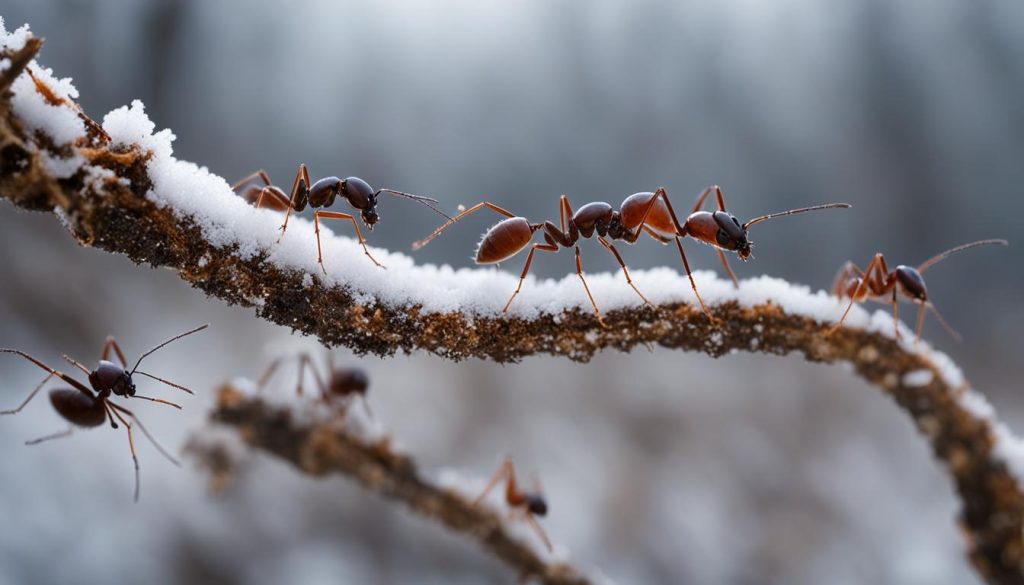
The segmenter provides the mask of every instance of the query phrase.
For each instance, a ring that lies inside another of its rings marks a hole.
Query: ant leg
[[[901,337],[898,326],[899,325],[898,312],[898,297],[897,299],[898,290],[894,286],[892,294],[893,321],[894,325],[894,334],[896,339],[899,340]]]
[[[840,269],[834,278],[831,290],[833,295],[840,297],[851,293],[850,288],[851,280],[855,278],[860,279],[864,278],[864,273],[856,264],[851,261],[847,261]]]
[[[963,341],[962,336],[945,320],[937,309],[934,304],[929,302],[925,305],[932,310],[940,324],[946,331],[955,340],[959,342]]]
[[[35,396],[55,374],[51,372],[42,382],[38,384],[35,388],[21,404],[16,409],[0,411],[0,415],[11,415],[16,414],[22,410]]]
[[[108,335],[105,342],[101,355],[101,360],[108,360],[110,349],[114,350],[121,363],[122,367],[127,368],[127,361],[123,352],[113,336]]]
[[[132,425],[119,414],[108,406],[104,406],[117,417],[125,426],[127,432],[131,454],[133,459],[135,476],[134,497],[134,501],[138,503],[140,487],[140,476],[139,463],[134,444],[132,432]]]
[[[299,358],[297,393],[300,397],[303,393],[303,386],[304,372],[307,366],[312,373],[320,391],[321,397],[324,398],[327,396],[327,387],[317,371],[314,363],[311,357],[308,353],[302,353]]]
[[[495,212],[510,218],[515,217],[512,213],[500,207],[489,202],[484,201],[473,206],[461,212],[438,228],[428,236],[413,243],[411,248],[416,251],[424,246],[446,229],[463,218],[485,207]]]
[[[854,303],[860,302],[866,294],[867,290],[870,290],[869,282],[874,276],[873,271],[878,270],[880,258],[883,263],[884,259],[881,253],[877,253],[872,259],[864,272],[864,276],[860,280],[859,284],[850,296],[850,301],[839,321],[826,332],[825,336],[831,335],[837,331],[845,320]]]
[[[698,197],[695,204],[692,209],[691,213],[695,213],[701,210],[706,199],[711,193],[713,191],[718,189],[717,185],[705,188]]]
[[[917,333],[915,343],[919,343],[921,339],[922,332],[926,306],[924,303],[918,303],[919,305],[917,317],[917,321],[916,332]],[[894,287],[894,291],[896,290]]]
[[[377,266],[381,268],[386,268],[381,264],[370,254],[360,230],[353,216],[349,214],[341,212],[317,210],[314,214],[314,219],[318,250],[318,261],[324,273],[327,273],[322,260],[322,256],[320,240],[319,219],[321,217],[328,219],[346,219],[351,221],[353,225],[358,238],[359,243],[362,247],[366,256]]]
[[[666,246],[673,238],[663,236],[645,225],[640,228],[646,233],[653,239]]]
[[[25,445],[36,445],[46,441],[62,438],[70,436],[73,432],[73,427],[70,427],[64,431],[59,432],[48,435],[31,440],[25,442]]]
[[[567,196],[563,194],[560,198],[560,204],[559,217],[561,232],[568,237],[570,242],[575,242],[579,239],[578,229],[572,218],[574,214],[570,203]],[[568,234],[566,231],[566,225],[568,225]]]
[[[180,467],[180,462],[168,453],[166,449],[162,447],[148,431],[144,426],[141,421],[134,413],[123,407],[115,403],[107,401],[107,404],[114,410],[119,411],[129,416],[158,451],[173,464]],[[124,419],[119,416],[117,417],[124,422]]]
[[[608,328],[608,326],[604,321],[601,313],[599,310],[583,275],[580,252],[579,246],[575,246],[575,254],[576,272],[580,279],[596,314],[599,324],[604,328]]]
[[[91,398],[96,398],[90,389],[80,382],[61,372],[49,367],[26,353],[20,350],[5,348],[0,348],[0,353],[11,353],[19,355],[33,363],[42,369],[48,372],[52,375],[58,377],[76,389],[82,392]]]
[[[296,204],[296,200],[300,191],[300,186],[304,186],[303,191],[304,199],[311,184],[306,166],[303,162],[301,163],[294,179],[290,193],[289,202],[284,221],[280,229],[282,233],[279,237],[278,242],[282,238],[286,230],[289,217],[291,212]],[[305,203],[303,200],[303,207]]]
[[[84,365],[78,362],[66,354],[62,354],[62,358],[66,361],[69,362],[72,366],[77,368],[88,376],[91,372]]]
[[[646,304],[653,308],[654,306],[639,290],[632,281],[627,268],[618,250],[609,242],[603,237],[599,236],[598,241],[608,250],[612,253],[622,269],[627,282]]]
[[[264,169],[260,169],[248,175],[231,186],[231,191],[236,191],[242,186],[257,179],[262,180],[265,186],[270,186],[272,183],[267,173]]]
[[[731,268],[727,258],[721,248],[715,248],[721,263],[734,285],[734,288],[739,288],[738,281],[736,276]]]
[[[266,384],[278,368],[282,360],[280,357],[273,360],[257,382],[257,392],[262,392]]]
[[[680,237],[676,235],[675,240],[685,271],[695,295],[704,313],[713,324],[719,321],[713,316],[699,294],[694,280],[692,276],[690,268],[681,243]]]
[[[472,504],[473,506],[477,506],[503,478],[514,486],[514,468],[511,459],[507,457],[502,464],[488,482],[485,488]]]
[[[549,553],[553,553],[554,551],[553,546],[546,533],[532,514],[528,510],[525,514],[526,520],[541,539],[545,545]]]
[[[502,313],[506,313],[514,299],[520,291],[523,283],[530,269],[535,251],[538,249],[551,252],[557,252],[559,248],[554,245],[543,243],[537,243],[533,244],[525,262],[524,267],[521,273],[521,277],[518,286],[504,307]]]
[[[267,195],[270,196],[269,200],[273,203],[267,203],[268,208],[286,210],[291,206],[291,200],[278,188],[274,186],[266,186],[260,190],[255,202],[255,208],[260,209],[264,204],[264,200]]]

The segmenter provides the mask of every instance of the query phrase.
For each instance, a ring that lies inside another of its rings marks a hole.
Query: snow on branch
[[[254,394],[246,381],[236,381],[220,388],[211,421],[234,428],[247,444],[288,461],[303,473],[317,477],[338,473],[351,477],[366,490],[402,503],[416,513],[478,541],[482,547],[515,570],[520,577],[551,585],[587,585],[592,580],[562,560],[558,549],[550,554],[526,526],[516,524],[512,518],[489,505],[473,505],[474,494],[468,493],[466,485],[447,485],[444,476],[435,482],[424,475],[410,456],[397,450],[386,435],[376,436],[353,427],[352,420],[323,412],[331,410],[321,403],[319,411],[302,411],[300,405],[277,405]],[[192,451],[214,471],[214,483],[224,483],[223,469],[232,465],[224,460],[225,448],[218,447],[215,436],[210,444],[194,447],[204,442],[201,434],[194,438]]]
[[[174,158],[170,130],[156,132],[140,101],[108,113],[101,127],[78,111],[74,86],[31,61],[39,46],[25,28],[7,34],[0,28],[0,194],[21,208],[54,212],[81,244],[127,255],[135,262],[171,268],[194,286],[229,303],[254,307],[259,317],[317,337],[327,346],[345,345],[360,353],[391,354],[422,349],[453,360],[473,357],[505,362],[536,354],[562,355],[582,362],[606,347],[626,352],[639,345],[698,351],[715,357],[739,350],[781,354],[796,352],[813,362],[849,363],[860,376],[884,390],[915,422],[953,478],[963,506],[960,519],[971,560],[984,577],[994,583],[1024,583],[1024,444],[999,422],[986,400],[973,390],[953,362],[908,331],[897,341],[889,315],[854,307],[841,330],[827,338],[823,333],[842,311],[843,303],[823,292],[765,277],[746,280],[737,288],[706,271],[694,274],[702,296],[720,322],[714,325],[702,314],[684,277],[671,268],[635,272],[632,277],[656,307],[642,305],[619,273],[589,274],[587,278],[609,328],[599,326],[574,273],[559,281],[529,279],[507,315],[500,312],[519,276],[502,271],[417,265],[408,255],[372,249],[387,271],[371,264],[354,240],[322,232],[327,275],[319,271],[312,222],[294,216],[286,236],[277,244],[281,213],[255,208],[230,190],[228,183],[205,168]]]

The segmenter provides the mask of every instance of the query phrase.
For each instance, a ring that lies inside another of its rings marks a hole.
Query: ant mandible
[[[302,212],[308,204],[311,208],[331,207],[339,196],[347,200],[351,207],[358,211],[365,226],[371,231],[380,218],[376,209],[378,196],[383,192],[413,200],[426,206],[447,219],[451,218],[432,205],[439,202],[435,199],[389,189],[374,190],[366,181],[357,177],[339,178],[332,175],[311,183],[306,165],[300,163],[289,196],[271,182],[266,170],[258,170],[234,184],[231,188],[237,192],[239,188],[258,179],[263,182],[264,186],[252,186],[240,194],[250,203],[255,202],[256,208],[266,207],[274,210],[286,212],[278,242],[284,236],[291,211]],[[351,221],[365,254],[376,266],[384,268],[369,251],[354,216],[347,213],[317,209],[314,213],[314,222],[318,251],[318,262],[325,274],[320,238],[320,219],[338,219]]]
[[[964,244],[945,251],[927,260],[916,267],[900,265],[890,272],[882,253],[876,253],[864,271],[851,261],[846,262],[836,276],[832,288],[833,294],[840,298],[849,297],[850,301],[841,318],[825,335],[830,335],[839,329],[854,304],[870,300],[892,303],[895,338],[900,339],[898,323],[898,293],[902,292],[905,297],[918,306],[916,331],[918,342],[921,338],[925,309],[931,309],[939,322],[951,337],[959,341],[961,337],[944,319],[933,304],[929,300],[925,283],[922,275],[927,269],[953,254],[975,247],[985,245],[1008,245],[1008,241],[1001,239],[987,239]],[[891,295],[891,301],[884,298]]]
[[[53,389],[49,394],[51,404],[61,417],[74,425],[85,428],[98,427],[108,420],[113,429],[119,428],[115,418],[125,425],[135,469],[135,481],[134,500],[139,501],[139,464],[135,449],[132,431],[133,424],[124,418],[129,417],[161,453],[176,466],[180,464],[152,436],[133,412],[111,400],[111,394],[126,398],[137,398],[168,405],[180,409],[179,405],[169,401],[137,394],[132,375],[139,374],[192,394],[190,389],[137,369],[143,359],[172,342],[207,328],[208,323],[167,340],[143,354],[137,361],[131,371],[126,371],[127,363],[123,351],[112,336],[107,337],[97,366],[92,372],[83,365],[66,355],[61,357],[86,374],[91,388],[68,375],[52,368],[24,352],[16,349],[0,348],[0,352],[18,354],[49,373],[17,408],[0,412],[0,416],[18,414],[36,395],[50,379],[56,376],[73,387]],[[45,441],[69,436],[73,430],[73,426],[67,430],[28,441],[27,445],[34,445]],[[112,348],[121,365],[107,361]]]
[[[503,478],[505,482],[505,498],[508,505],[514,510],[521,510],[526,520],[541,538],[549,552],[553,552],[553,547],[544,530],[536,520],[535,516],[546,516],[548,508],[546,501],[542,494],[542,488],[538,478],[534,478],[534,491],[524,491],[519,488],[516,480],[514,467],[511,458],[506,458],[495,474],[491,478],[483,491],[472,504],[477,507]]]
[[[413,244],[413,249],[419,249],[460,219],[485,207],[507,217],[485,233],[478,246],[475,261],[479,264],[497,263],[512,257],[530,245],[533,233],[543,228],[545,243],[533,243],[526,260],[518,286],[503,309],[505,313],[521,289],[536,250],[557,252],[560,247],[575,247],[576,270],[601,325],[606,326],[583,276],[578,241],[580,237],[589,238],[597,234],[597,239],[615,258],[622,269],[627,282],[646,304],[652,305],[633,283],[619,252],[607,238],[634,244],[643,232],[665,245],[674,239],[692,289],[704,313],[714,322],[710,311],[698,293],[680,238],[689,236],[715,247],[734,284],[738,284],[722,250],[735,251],[743,261],[750,257],[752,244],[747,237],[749,227],[772,218],[821,209],[851,207],[847,204],[838,203],[795,209],[759,217],[742,224],[726,211],[721,189],[716,186],[707,189],[699,196],[693,210],[684,223],[679,222],[664,187],[652,192],[636,193],[626,198],[617,211],[605,202],[588,203],[574,213],[565,194],[560,197],[559,227],[550,221],[533,224],[490,202],[482,202],[460,213],[425,238]],[[712,190],[716,191],[719,210],[713,213],[699,210]]]
[[[367,412],[373,417],[367,398],[369,378],[362,369],[353,367],[341,367],[334,364],[332,353],[327,353],[327,372],[324,378],[317,371],[312,358],[309,353],[301,353],[298,357],[298,381],[296,391],[299,396],[303,395],[304,374],[307,368],[311,371],[320,391],[320,400],[331,405],[342,414],[346,413],[356,397],[360,397]],[[257,388],[262,391],[284,358],[275,358],[257,382]]]

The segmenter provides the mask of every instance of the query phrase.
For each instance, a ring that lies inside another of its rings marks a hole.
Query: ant
[[[521,491],[516,481],[515,470],[511,458],[506,458],[495,474],[491,478],[483,491],[473,502],[473,506],[478,506],[498,483],[504,478],[505,484],[505,498],[507,503],[513,510],[521,509],[523,516],[543,541],[549,552],[553,552],[553,547],[544,530],[536,520],[535,516],[546,516],[548,508],[546,501],[542,494],[542,489],[539,479],[534,477],[534,491]]]
[[[589,238],[597,234],[597,241],[612,254],[622,269],[627,282],[647,305],[654,307],[633,283],[622,257],[609,239],[634,244],[643,232],[665,245],[674,239],[690,284],[701,307],[710,320],[715,320],[697,290],[681,241],[687,235],[715,247],[729,275],[738,287],[738,282],[724,255],[723,250],[735,251],[744,262],[751,256],[751,243],[747,237],[748,227],[772,218],[819,209],[851,207],[847,204],[828,204],[791,210],[759,217],[740,225],[736,218],[726,211],[721,189],[716,186],[707,189],[699,196],[693,210],[684,223],[679,222],[664,187],[652,192],[635,193],[626,198],[617,212],[610,204],[602,202],[587,203],[574,213],[566,195],[560,197],[559,226],[550,221],[531,223],[490,202],[482,202],[460,213],[425,238],[414,243],[413,249],[419,249],[460,219],[485,207],[507,217],[485,233],[478,246],[475,259],[476,264],[494,264],[510,258],[529,246],[535,232],[542,229],[545,243],[533,243],[523,268],[518,286],[502,310],[507,312],[513,300],[520,291],[536,251],[557,252],[560,247],[575,247],[576,270],[601,325],[607,327],[583,276],[578,241],[580,237]],[[713,189],[717,195],[719,210],[713,213],[699,210]]]
[[[135,449],[132,431],[133,424],[124,418],[129,417],[161,453],[175,465],[181,465],[152,436],[133,412],[111,400],[111,394],[126,398],[137,398],[168,405],[180,409],[179,405],[169,401],[137,394],[132,376],[137,373],[191,394],[192,390],[137,369],[143,359],[174,341],[207,328],[209,323],[169,339],[143,354],[137,361],[131,371],[127,371],[127,362],[123,352],[113,336],[107,336],[97,367],[92,372],[83,365],[66,355],[61,356],[67,361],[87,375],[91,388],[68,375],[52,368],[24,352],[16,349],[0,348],[0,352],[18,354],[49,373],[18,407],[12,410],[0,411],[0,415],[11,415],[19,413],[54,375],[73,387],[53,389],[49,394],[51,403],[58,414],[73,425],[88,428],[100,426],[108,420],[113,429],[120,428],[115,419],[125,425],[135,469],[134,501],[139,501],[139,464]],[[67,430],[26,442],[27,445],[34,445],[48,440],[66,437],[72,434],[74,426]],[[121,365],[107,361],[112,348]]]
[[[332,354],[327,353],[327,372],[325,376],[326,380],[319,375],[311,356],[307,353],[299,354],[298,379],[296,391],[299,396],[303,396],[303,386],[306,367],[311,371],[320,391],[320,399],[324,402],[332,405],[342,414],[346,413],[356,396],[360,397],[367,412],[373,416],[366,396],[369,384],[368,376],[362,369],[351,367],[335,367]],[[284,358],[278,358],[273,360],[257,383],[257,389],[262,390],[273,375]]]
[[[833,294],[840,298],[849,297],[850,301],[841,318],[825,335],[830,335],[839,329],[854,304],[870,299],[882,302],[890,302],[892,306],[895,335],[896,339],[900,339],[897,302],[899,292],[918,306],[917,321],[917,342],[921,339],[925,309],[931,309],[940,323],[950,336],[959,341],[963,339],[943,318],[934,305],[929,301],[926,286],[922,275],[927,269],[953,254],[975,247],[985,245],[1008,245],[1008,241],[1001,239],[987,239],[964,244],[945,251],[927,260],[916,267],[900,265],[890,272],[882,253],[876,253],[865,270],[861,270],[857,265],[850,261],[845,263],[836,276],[832,288]],[[891,300],[887,301],[884,297],[891,296]]]
[[[293,182],[289,197],[282,189],[272,184],[266,170],[258,170],[234,184],[231,188],[237,192],[239,188],[258,179],[263,182],[264,186],[253,185],[239,194],[258,208],[264,207],[286,212],[278,242],[284,236],[291,211],[302,212],[308,204],[311,208],[331,207],[338,196],[344,198],[354,210],[358,210],[365,226],[371,231],[380,218],[376,209],[378,196],[383,192],[413,200],[426,206],[447,219],[451,218],[433,206],[435,199],[389,189],[374,190],[366,181],[357,177],[340,178],[333,176],[325,177],[312,184],[305,163],[300,165]],[[314,213],[314,223],[318,249],[318,262],[326,275],[326,270],[323,263],[319,227],[320,219],[338,219],[351,221],[366,256],[378,267],[385,268],[370,254],[354,216],[348,213],[318,209]]]

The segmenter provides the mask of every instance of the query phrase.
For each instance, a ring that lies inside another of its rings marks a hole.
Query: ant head
[[[898,282],[903,292],[910,298],[916,301],[927,302],[928,298],[926,287],[923,277],[916,268],[900,265],[894,271]]]
[[[375,199],[371,202],[371,206],[361,211],[361,218],[368,229],[372,231],[375,224],[379,222],[379,215],[375,208],[376,204]]]
[[[719,229],[716,235],[716,241],[719,247],[723,249],[737,252],[740,259],[746,261],[751,255],[752,244],[747,237],[747,231],[738,221],[734,215],[724,211],[716,211],[713,215],[714,220],[718,225]]]
[[[610,238],[615,239],[620,239],[626,235],[627,231],[624,225],[623,226],[621,215],[619,211],[613,211],[611,218],[607,227],[607,233]]]
[[[357,368],[339,368],[332,373],[330,384],[330,390],[333,395],[344,396],[352,394],[358,394],[365,397],[369,383],[368,375],[362,370]]]
[[[525,499],[529,513],[539,516],[545,516],[547,512],[548,508],[546,501],[540,494],[526,494]]]
[[[94,371],[90,373],[89,377],[91,383],[96,390],[101,393],[105,391],[112,393],[119,396],[126,396],[130,397],[136,395],[136,388],[130,373],[120,366],[111,362],[105,360],[101,360]]]

